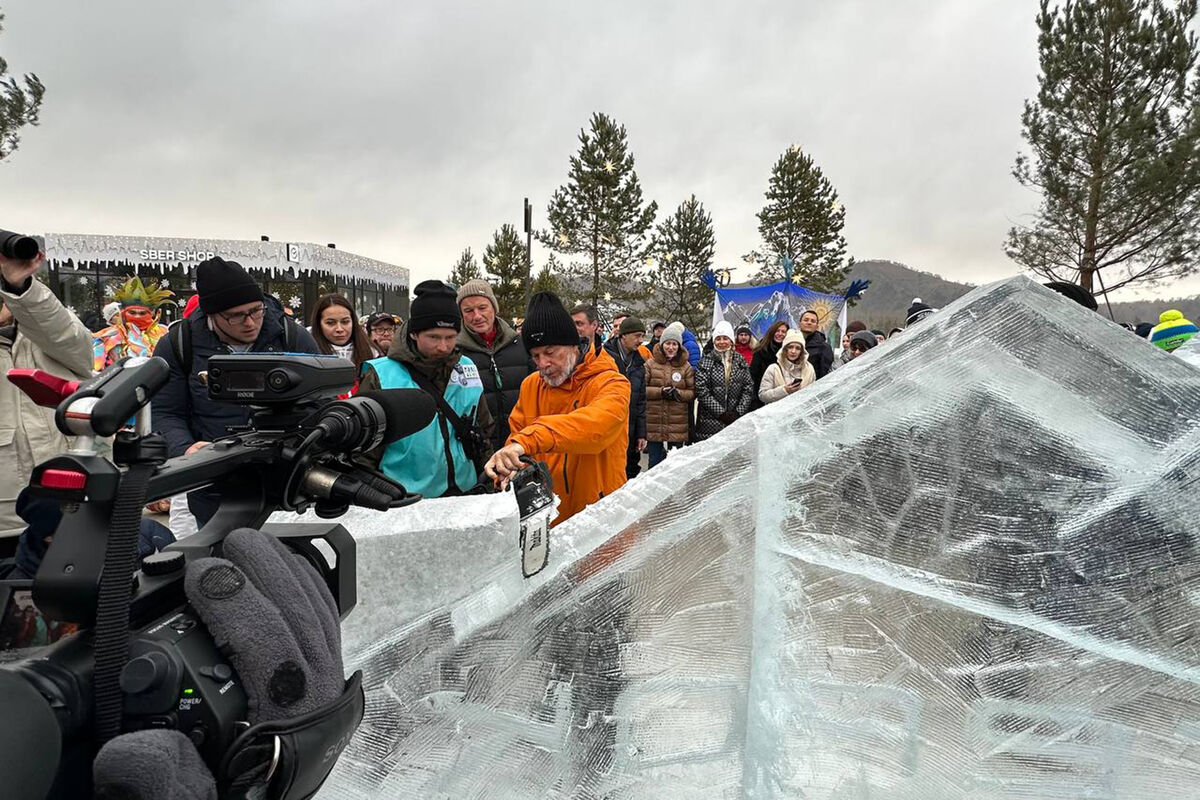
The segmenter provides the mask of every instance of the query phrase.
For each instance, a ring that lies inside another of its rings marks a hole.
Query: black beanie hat
[[[527,353],[534,347],[556,345],[578,345],[581,339],[574,322],[557,295],[552,292],[544,291],[533,294],[531,298],[522,327],[522,339]]]
[[[427,280],[418,284],[414,289],[414,298],[410,307],[410,317],[407,328],[408,334],[415,334],[425,330],[440,328],[461,331],[461,316],[454,289],[440,280]]]
[[[924,302],[919,298],[915,298],[907,311],[906,326],[912,325],[930,315],[936,310]]]
[[[1098,304],[1094,296],[1088,291],[1079,285],[1073,283],[1056,281],[1047,283],[1046,282],[1045,286],[1069,298],[1084,307],[1094,311],[1098,311]]]
[[[200,263],[196,269],[196,285],[200,307],[207,316],[240,305],[263,300],[263,293],[260,286],[253,280],[239,263],[225,260],[219,257],[213,257]]]

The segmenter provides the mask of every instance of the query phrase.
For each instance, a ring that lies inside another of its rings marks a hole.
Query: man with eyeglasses
[[[199,264],[195,275],[200,307],[160,340],[153,354],[166,360],[171,369],[169,382],[152,398],[152,421],[155,429],[165,436],[171,457],[192,453],[229,433],[230,428],[247,424],[249,417],[247,406],[211,401],[199,374],[207,371],[208,358],[214,354],[275,352],[318,353],[314,339],[304,328],[286,317],[281,302],[265,293],[239,263],[214,257]],[[210,489],[189,494],[189,505],[201,528],[213,514],[220,500]]]

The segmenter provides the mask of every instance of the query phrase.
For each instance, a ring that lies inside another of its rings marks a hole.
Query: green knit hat
[[[1150,336],[1150,342],[1156,346],[1168,352],[1175,350],[1194,336],[1200,331],[1195,324],[1185,318],[1179,310],[1172,309],[1163,312],[1160,316],[1160,322],[1152,330]]]

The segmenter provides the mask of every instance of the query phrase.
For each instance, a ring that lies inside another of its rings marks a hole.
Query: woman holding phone
[[[817,379],[814,367],[809,363],[804,334],[797,330],[789,330],[786,335],[779,350],[776,361],[768,367],[763,377],[757,394],[762,403],[768,404],[782,399],[812,383]]]

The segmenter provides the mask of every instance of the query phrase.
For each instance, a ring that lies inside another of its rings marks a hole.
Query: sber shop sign
[[[181,249],[140,249],[139,256],[146,261],[193,262],[200,262],[214,257],[216,253],[209,251]]]

